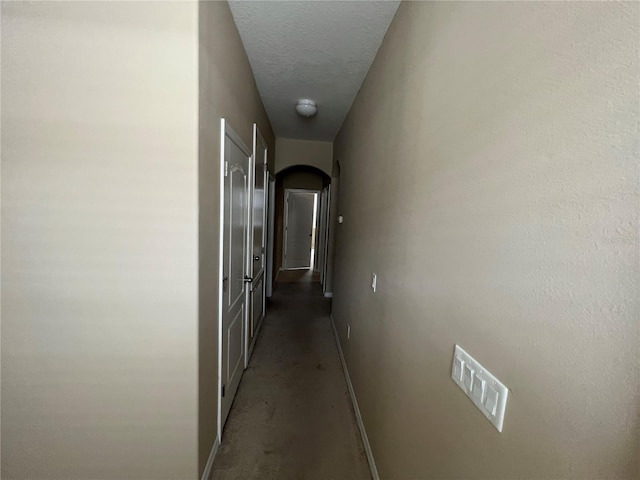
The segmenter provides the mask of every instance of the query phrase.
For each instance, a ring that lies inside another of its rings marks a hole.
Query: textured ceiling
[[[249,59],[259,91],[276,135],[281,137],[333,141],[363,81],[399,5],[397,1],[259,1],[230,0],[230,7]],[[318,113],[310,118],[299,117],[294,108],[299,98],[311,98],[318,103]]]

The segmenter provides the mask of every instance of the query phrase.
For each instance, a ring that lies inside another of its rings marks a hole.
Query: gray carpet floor
[[[248,368],[244,374],[223,433],[222,442],[214,462],[212,478],[216,480],[277,480],[363,480],[371,477],[332,331],[330,320],[330,300],[323,298],[319,284],[303,277],[296,283],[277,283]]]

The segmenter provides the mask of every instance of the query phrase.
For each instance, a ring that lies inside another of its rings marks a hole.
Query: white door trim
[[[222,400],[222,345],[222,318],[223,310],[222,306],[223,302],[223,272],[224,250],[224,182],[225,156],[225,148],[226,120],[221,117],[220,136],[220,152],[219,191],[219,265],[218,280],[219,284],[218,291],[218,379],[217,426],[217,437],[221,442],[222,434],[221,418]]]
[[[218,435],[215,440],[211,450],[206,464],[202,474],[201,480],[209,480],[211,475],[212,467],[220,445],[220,440]]]
[[[286,260],[287,233],[288,219],[288,195],[290,192],[297,193],[313,193],[319,195],[322,191],[307,189],[288,188],[284,190],[284,212],[283,239],[282,266],[281,270],[308,270],[308,268],[285,268]],[[313,269],[313,265],[311,265],[309,269]],[[316,238],[317,236],[317,228],[316,230]]]

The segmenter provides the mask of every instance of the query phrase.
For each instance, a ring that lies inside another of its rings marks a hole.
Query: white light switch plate
[[[376,292],[377,286],[377,275],[376,273],[372,273],[372,277],[371,288],[374,293]]]
[[[495,427],[498,431],[502,432],[508,393],[508,388],[495,377],[460,347],[456,344],[451,375],[453,380],[465,393],[476,406]]]

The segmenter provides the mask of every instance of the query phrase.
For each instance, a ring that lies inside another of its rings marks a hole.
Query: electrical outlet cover
[[[508,394],[508,388],[458,345],[455,346],[453,364],[451,374],[452,379],[499,432],[502,432]]]

